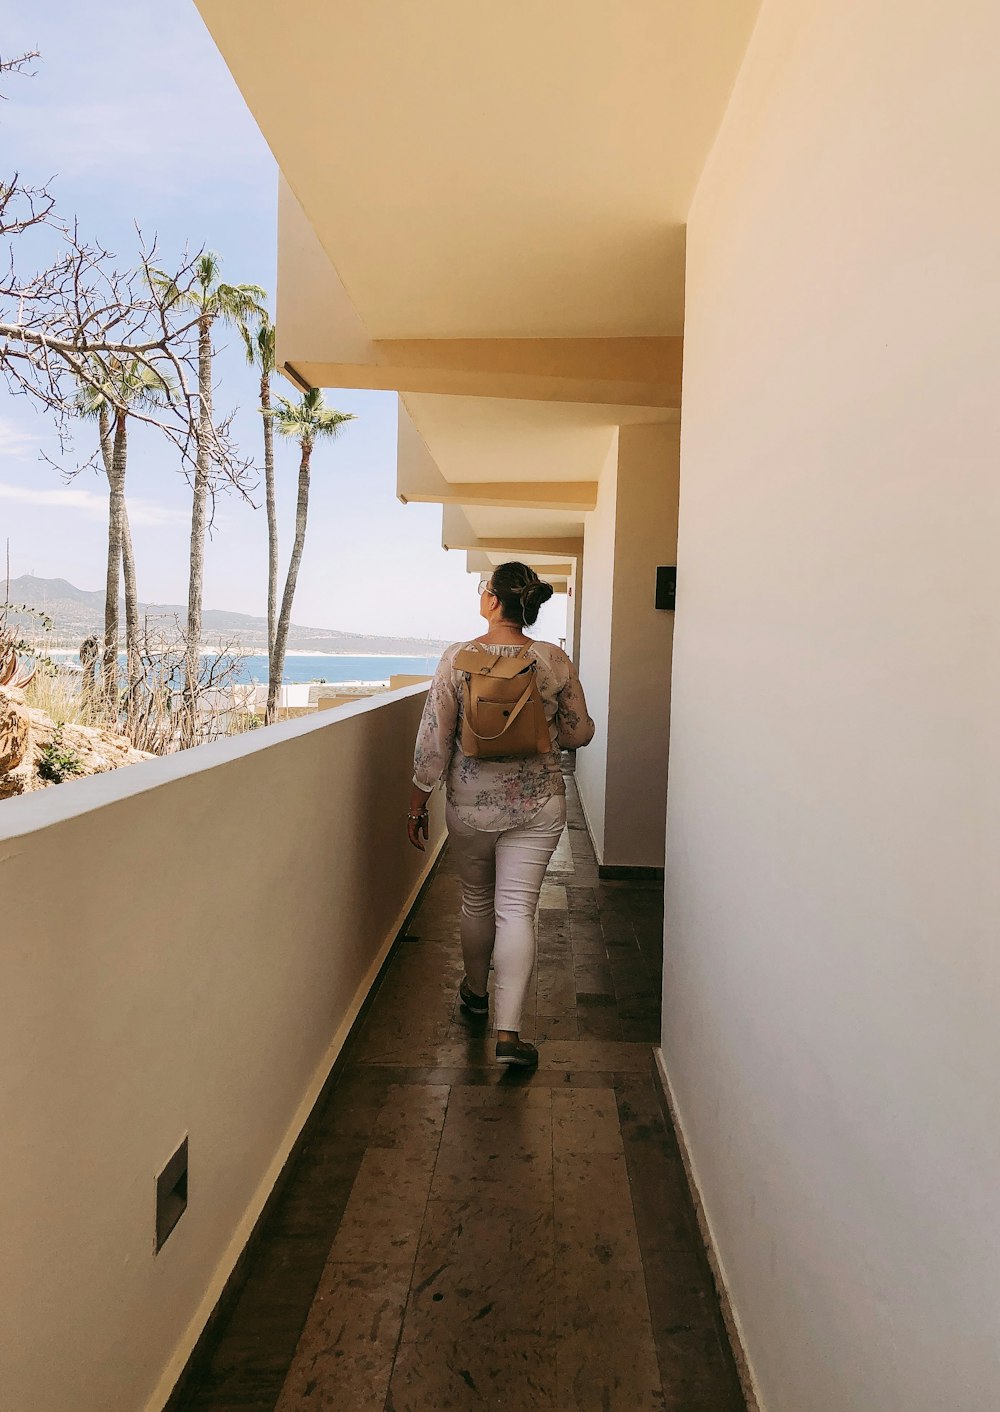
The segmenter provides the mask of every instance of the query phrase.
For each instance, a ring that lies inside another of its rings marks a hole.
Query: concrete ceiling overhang
[[[502,560],[514,558],[529,564],[575,562],[583,556],[583,519],[581,515],[575,522],[565,515],[554,515],[534,510],[522,512],[474,508],[445,503],[442,509],[442,544],[444,548],[483,552]]]
[[[724,110],[760,3],[756,0],[510,0],[504,5],[469,4],[467,0],[348,0],[333,5],[327,0],[197,0],[201,14],[372,340],[679,336],[683,329],[684,222],[700,173]]]
[[[400,399],[397,440],[397,492],[399,500],[517,508],[531,507],[581,513],[595,508],[598,478],[613,436],[613,429],[599,423],[581,427],[575,419],[564,418],[551,422],[532,414],[537,407],[550,412],[551,404],[517,404],[515,408],[495,399],[463,399],[457,406],[447,397],[420,398],[421,432],[411,413],[412,399]],[[425,436],[433,438],[437,455],[431,455]]]
[[[759,9],[759,0],[516,0],[503,7],[465,1],[301,0],[292,8],[273,0],[195,0],[280,166],[277,338],[278,365],[302,385],[390,388],[402,393],[399,494],[444,503],[445,535],[475,553],[546,543],[571,560],[616,426],[636,420],[677,420],[680,408],[686,216]]]
[[[374,338],[302,205],[284,180],[279,187],[279,249],[276,353],[278,365],[304,385],[377,388],[409,393],[589,404],[621,409],[621,416],[668,418],[679,409],[682,367],[681,335],[509,336]]]

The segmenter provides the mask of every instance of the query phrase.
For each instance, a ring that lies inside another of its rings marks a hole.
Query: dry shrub
[[[81,694],[81,679],[79,674],[62,671],[58,668],[54,671],[38,670],[27,688],[25,694],[28,705],[49,715],[53,721],[81,725],[102,725],[100,721],[94,719]]]
[[[128,682],[126,666],[121,667],[117,710],[108,702],[95,675],[59,666],[41,666],[26,690],[27,704],[46,713],[55,722],[96,727],[125,737],[137,750],[162,755],[254,728],[260,723],[245,705],[237,688],[243,662],[236,645],[232,644],[200,658],[193,714],[188,708],[181,690],[186,659],[180,630],[144,630],[134,658],[132,683]]]

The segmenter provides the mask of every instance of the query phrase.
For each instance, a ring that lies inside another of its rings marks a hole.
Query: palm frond
[[[176,390],[173,380],[139,360],[133,360],[124,371],[122,383],[122,390],[128,403],[141,405],[147,408],[160,405]]]
[[[151,288],[169,304],[181,307],[201,307],[202,300],[195,289],[182,289],[173,278],[161,270],[151,267],[146,274]]]
[[[79,416],[90,419],[99,417],[102,410],[113,412],[120,407],[139,406],[147,409],[161,404],[174,389],[172,381],[165,375],[153,369],[144,361],[135,358],[124,364],[118,359],[111,359],[108,369],[97,369],[93,382],[82,385],[77,397],[77,408]]]
[[[89,420],[99,418],[102,407],[110,406],[108,397],[102,392],[90,386],[85,386],[75,398],[75,406],[77,414],[82,418]]]
[[[355,419],[355,414],[341,412],[325,406],[322,390],[313,388],[296,403],[282,395],[277,397],[271,413],[278,434],[308,445],[314,444],[317,439],[336,436],[344,423]]]
[[[255,366],[257,362],[257,349],[255,337],[244,321],[240,320],[237,324],[237,328],[244,345],[247,363],[251,366]]]
[[[208,295],[207,304],[214,316],[228,323],[260,323],[268,317],[266,304],[267,294],[261,287],[253,284],[238,285],[218,284]]]
[[[245,319],[236,320],[237,327],[244,344],[248,364],[257,368],[264,374],[274,373],[275,367],[275,329],[269,318],[265,316],[259,323],[256,330],[251,329]]]
[[[261,323],[268,318],[266,290],[255,284],[230,285],[221,281],[222,260],[214,251],[204,251],[195,262],[193,268],[193,283],[186,287],[179,287],[175,280],[159,269],[151,268],[148,273],[149,282],[169,303],[204,311],[214,318],[220,318],[226,322]]]
[[[195,278],[201,287],[203,302],[207,302],[213,287],[217,285],[221,271],[221,259],[214,251],[204,250],[194,265]]]
[[[269,373],[275,371],[275,327],[269,320],[262,323],[258,331],[258,349],[260,366],[264,372]]]

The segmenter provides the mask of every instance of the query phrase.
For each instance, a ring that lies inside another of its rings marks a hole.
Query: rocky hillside
[[[84,591],[62,579],[47,579],[26,575],[11,580],[9,602],[42,610],[54,621],[54,645],[76,647],[85,636],[103,633],[104,591]],[[331,629],[291,625],[287,649],[296,652],[438,656],[447,644],[434,640],[360,634]],[[247,653],[266,651],[266,618],[222,610],[205,609],[203,616],[203,637],[210,643],[237,641]],[[181,605],[140,604],[140,611],[152,628],[171,628],[175,621],[184,622],[187,610]],[[30,634],[37,628],[37,620],[12,615],[11,622]]]
[[[73,724],[57,726],[46,713],[27,706],[23,691],[13,687],[0,687],[0,801],[70,779],[100,773],[154,757],[133,748],[128,740],[110,731]]]

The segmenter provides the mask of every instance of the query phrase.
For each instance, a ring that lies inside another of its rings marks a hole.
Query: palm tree
[[[151,271],[152,282],[171,304],[197,311],[199,405],[189,558],[189,582],[185,644],[187,657],[185,692],[189,711],[193,714],[199,667],[199,652],[202,630],[202,605],[205,547],[214,435],[212,395],[213,326],[217,321],[247,325],[267,319],[265,290],[254,284],[230,285],[220,281],[221,261],[216,253],[205,251],[194,264],[194,284],[183,289],[160,271]]]
[[[314,388],[304,395],[298,404],[279,396],[272,415],[280,435],[296,440],[300,448],[295,534],[277,623],[269,677],[268,695],[265,719],[270,724],[275,718],[278,692],[282,678],[292,607],[304,545],[308,510],[311,456],[316,441],[323,438],[335,438],[344,422],[354,419],[354,414],[340,412],[325,406],[322,391]]]
[[[268,532],[268,583],[267,606],[269,679],[273,672],[273,657],[275,641],[277,610],[278,543],[274,472],[273,437],[273,423],[270,380],[275,368],[275,331],[272,323],[266,319],[261,321],[254,334],[242,323],[239,328],[244,340],[248,363],[259,370],[260,378],[260,400],[263,425],[266,512]]]
[[[129,700],[136,689],[138,670],[138,600],[133,549],[125,495],[129,408],[136,407],[150,408],[160,402],[169,390],[166,380],[143,362],[112,359],[80,393],[78,404],[81,415],[98,421],[101,457],[109,484],[108,548],[106,574],[105,627],[102,664],[102,690],[108,711],[116,717],[118,700],[119,584],[124,574]]]

